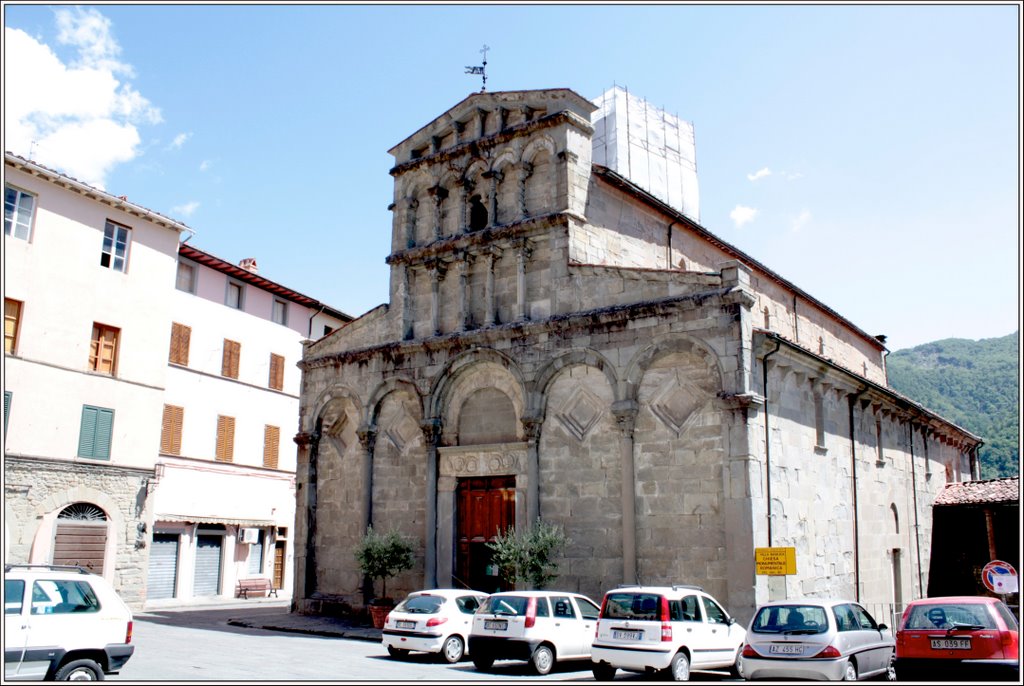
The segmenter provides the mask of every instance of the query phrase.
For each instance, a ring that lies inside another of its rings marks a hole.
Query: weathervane
[[[480,51],[483,55],[483,61],[482,66],[466,66],[465,74],[481,75],[483,83],[482,85],[481,92],[486,92],[486,64],[487,66],[486,54],[489,48],[485,43]]]

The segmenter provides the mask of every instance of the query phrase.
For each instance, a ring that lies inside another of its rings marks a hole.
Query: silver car
[[[741,675],[747,679],[800,679],[853,681],[881,676],[891,681],[895,680],[894,658],[895,640],[891,631],[885,624],[878,624],[860,604],[849,600],[808,598],[774,601],[759,607],[750,623],[738,665]]]

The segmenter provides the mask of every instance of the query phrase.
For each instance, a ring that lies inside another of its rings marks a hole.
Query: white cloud
[[[729,216],[733,221],[736,227],[739,228],[748,223],[754,220],[758,212],[757,209],[746,207],[738,204],[730,213]]]
[[[790,181],[799,179],[803,177],[803,173],[797,172],[790,173],[786,172],[785,175],[786,181]]]
[[[207,171],[211,167],[212,163],[208,160],[204,160],[199,164],[199,171],[203,172]]]
[[[809,222],[812,216],[809,210],[804,209],[793,221],[791,225],[791,232],[800,232]]]
[[[191,132],[187,133],[181,133],[176,136],[168,147],[171,149],[180,149],[184,144],[191,136]]]
[[[161,121],[160,111],[128,84],[119,79],[118,75],[132,76],[132,66],[117,60],[121,50],[111,34],[111,23],[96,9],[75,9],[57,10],[58,41],[77,49],[77,58],[68,64],[63,63],[51,48],[18,29],[4,27],[5,61],[7,65],[17,64],[18,68],[5,68],[5,93],[18,93],[16,98],[6,97],[4,111],[5,149],[62,171],[89,184],[104,188],[106,176],[114,166],[132,159],[139,154],[140,136],[136,124],[153,124]]]
[[[752,174],[746,174],[749,181],[755,182],[763,178],[771,175],[772,173],[769,168],[765,167]]]
[[[182,215],[186,217],[191,217],[201,204],[197,201],[189,201],[189,202],[172,208],[172,213],[176,215]]]

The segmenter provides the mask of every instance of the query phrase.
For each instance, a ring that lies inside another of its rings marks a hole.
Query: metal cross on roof
[[[481,92],[486,92],[486,64],[487,66],[486,53],[490,49],[485,43],[480,51],[483,55],[483,61],[482,66],[466,66],[465,69],[467,74],[480,75],[482,76],[482,85]]]

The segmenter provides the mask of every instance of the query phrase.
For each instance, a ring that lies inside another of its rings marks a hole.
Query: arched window
[[[766,329],[770,329],[770,315],[769,310],[766,305],[763,310],[764,326]]]
[[[470,231],[478,231],[486,228],[488,224],[488,212],[479,195],[475,195],[470,198]]]
[[[894,525],[894,531],[897,535],[900,533],[899,518],[898,510],[895,504],[891,504],[890,507],[892,513]]]

